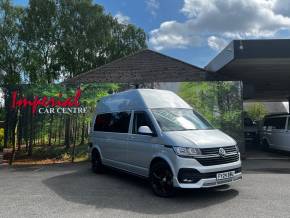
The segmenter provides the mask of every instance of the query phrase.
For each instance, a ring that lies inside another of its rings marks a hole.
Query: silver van
[[[262,129],[260,133],[261,137],[260,140],[262,144],[265,149],[273,149],[285,151],[290,151],[290,114],[276,114],[272,115],[269,115],[265,117],[262,125]]]
[[[155,194],[164,197],[172,196],[177,188],[201,188],[218,186],[242,179],[240,154],[235,140],[221,131],[212,127],[206,120],[182,99],[171,91],[152,89],[134,89],[105,97],[98,102],[92,130],[90,136],[90,153],[93,171],[100,174],[106,165],[123,171],[150,179],[151,185]]]

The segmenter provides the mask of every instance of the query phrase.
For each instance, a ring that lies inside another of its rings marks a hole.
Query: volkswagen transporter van
[[[93,121],[93,127],[90,136],[90,153],[93,171],[98,173],[103,171],[104,165],[143,177],[149,178],[154,193],[164,197],[173,195],[176,188],[203,188],[223,185],[241,179],[241,167],[240,154],[235,140],[221,131],[213,128],[205,119],[183,100],[172,92],[163,90],[149,89],[135,89],[107,96],[100,100],[97,105],[96,114]]]
[[[263,124],[261,132],[261,142],[264,148],[267,149],[273,149],[285,151],[290,151],[290,114],[277,114],[273,115],[269,115],[264,118]]]

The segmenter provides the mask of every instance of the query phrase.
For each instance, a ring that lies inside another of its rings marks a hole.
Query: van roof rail
[[[281,113],[277,112],[279,113],[271,113],[266,115],[265,117],[275,116],[284,115],[290,115],[290,113],[284,112],[279,112]]]

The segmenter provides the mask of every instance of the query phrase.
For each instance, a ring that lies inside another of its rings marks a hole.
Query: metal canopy
[[[242,81],[244,85],[244,99],[249,100],[278,101],[284,101],[290,98],[290,39],[279,39],[275,40],[234,40],[222,51],[203,69],[197,67],[181,61],[147,49],[126,57],[117,60],[100,67],[74,77],[68,80],[64,81],[64,84],[76,84],[94,82],[115,82],[132,83],[136,84],[154,82],[171,82],[194,81]]]
[[[279,40],[234,40],[207,65],[206,69],[211,72],[211,80],[236,80],[243,81],[244,85],[244,99],[255,100],[278,101],[286,101],[290,96],[290,39],[281,39]]]

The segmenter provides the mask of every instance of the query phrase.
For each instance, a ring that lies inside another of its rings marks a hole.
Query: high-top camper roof
[[[133,89],[130,90],[114,94],[108,96],[103,98],[97,105],[97,113],[103,113],[123,111],[134,110],[142,110],[151,108],[184,108],[193,109],[186,102],[173,92],[165,90],[151,89]]]

